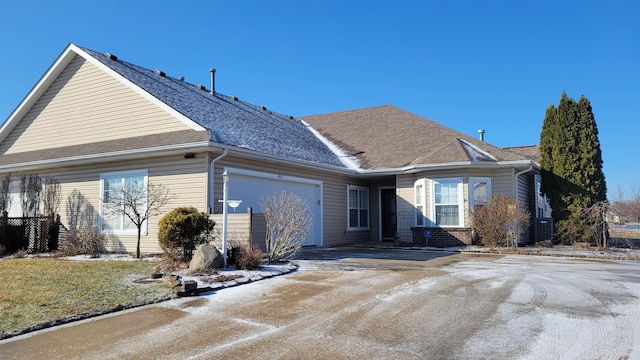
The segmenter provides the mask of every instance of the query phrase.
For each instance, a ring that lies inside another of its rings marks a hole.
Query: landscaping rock
[[[189,264],[189,272],[195,272],[220,268],[224,267],[224,261],[222,253],[214,246],[210,244],[206,243],[197,246],[193,254],[192,259]]]

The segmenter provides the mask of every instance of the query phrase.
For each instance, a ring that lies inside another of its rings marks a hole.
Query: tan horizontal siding
[[[495,194],[504,194],[508,197],[515,198],[514,192],[513,173],[513,169],[497,171],[492,175],[492,192]]]
[[[97,227],[98,215],[100,211],[100,174],[110,172],[147,169],[150,183],[161,184],[167,187],[173,196],[170,202],[165,206],[163,214],[151,217],[148,222],[148,233],[141,236],[141,252],[146,253],[156,253],[161,252],[157,239],[158,222],[165,213],[178,206],[193,206],[202,212],[207,212],[206,199],[206,162],[204,157],[200,156],[194,159],[185,159],[181,156],[175,156],[115,163],[110,165],[69,167],[53,170],[37,172],[40,177],[53,176],[61,183],[61,202],[59,212],[63,225],[69,228],[71,217],[76,218],[81,227]],[[137,235],[110,235],[108,246],[109,250],[118,251],[135,252]],[[79,215],[73,210],[78,204],[81,211]],[[15,173],[14,178],[20,176]]]
[[[358,231],[347,231],[347,184],[352,184],[364,186],[369,186],[368,181],[357,181],[352,178],[333,173],[324,172],[320,170],[302,169],[279,164],[271,164],[249,160],[229,155],[215,164],[214,195],[215,212],[221,212],[222,207],[217,202],[222,199],[223,194],[222,175],[225,166],[280,175],[297,177],[321,181],[323,185],[323,246],[328,246],[359,241],[368,241],[372,239],[370,230]],[[374,189],[370,189],[370,196],[376,196]],[[370,218],[378,215],[373,210],[370,214]],[[254,209],[254,213],[260,213],[262,209]],[[218,155],[212,154],[211,159]],[[254,239],[254,241],[262,241]]]
[[[15,153],[118,139],[135,136],[183,130],[189,130],[188,126],[84,59],[78,55],[59,76],[0,145],[0,154]]]

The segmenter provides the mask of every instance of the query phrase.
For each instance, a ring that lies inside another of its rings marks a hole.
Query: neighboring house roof
[[[479,164],[494,164],[518,161],[528,163],[527,158],[520,154],[493,146],[480,140],[411,113],[391,105],[302,117],[301,119],[344,151],[346,155],[353,155],[358,161],[361,168],[367,170],[408,167],[429,164],[449,164],[456,163]]]
[[[527,146],[521,146],[507,147],[503,148],[503,149],[517,153],[522,155],[528,159],[530,159],[538,163],[540,162],[540,150],[538,145],[529,145]]]

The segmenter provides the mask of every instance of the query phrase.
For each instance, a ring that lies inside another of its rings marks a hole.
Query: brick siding
[[[472,233],[471,228],[450,228],[428,227],[412,227],[412,242],[414,246],[422,246],[445,247],[464,246],[472,244]],[[431,231],[431,238],[425,239],[425,231]]]

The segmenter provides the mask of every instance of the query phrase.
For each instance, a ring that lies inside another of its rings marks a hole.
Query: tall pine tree
[[[541,172],[542,182],[541,191],[548,199],[551,207],[553,216],[560,227],[564,226],[570,221],[576,222],[580,217],[578,212],[599,202],[606,200],[606,186],[605,179],[602,169],[602,159],[597,127],[589,100],[583,96],[577,102],[563,93],[557,108],[551,105],[547,108],[540,137]],[[589,224],[582,223],[575,227],[572,236],[582,233],[580,229]]]

